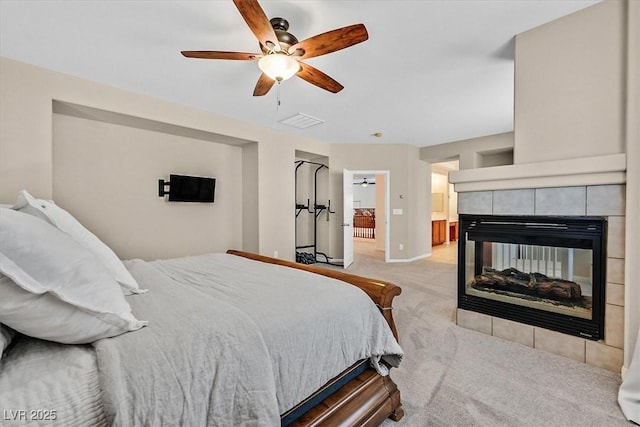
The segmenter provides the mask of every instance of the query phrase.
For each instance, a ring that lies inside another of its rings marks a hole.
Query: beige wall
[[[74,190],[63,187],[54,188],[53,129],[53,101],[93,108],[190,130],[221,135],[224,146],[242,141],[259,143],[233,159],[238,169],[247,169],[240,180],[235,183],[233,190],[241,193],[243,188],[255,188],[246,202],[257,206],[243,206],[241,211],[235,213],[243,222],[242,229],[257,232],[257,240],[244,241],[263,254],[272,255],[277,251],[282,258],[294,259],[294,192],[293,169],[296,149],[326,155],[330,152],[328,144],[268,128],[261,127],[143,95],[129,92],[1,57],[0,62],[0,165],[0,203],[13,203],[19,189],[27,188],[37,197],[48,198]],[[108,226],[110,230],[110,242],[118,248],[124,248],[133,237],[123,231],[123,225],[111,222]],[[135,238],[149,241],[149,247],[164,244],[164,238],[157,238],[158,231],[151,234],[139,234]],[[202,234],[193,246],[204,249],[215,236]],[[127,252],[127,256],[149,258],[155,255],[140,248],[140,253]],[[94,212],[84,212],[82,216],[100,215],[97,205]],[[252,214],[245,214],[244,209],[252,209]],[[216,204],[216,208],[222,209],[222,205]],[[240,239],[236,245],[244,245]]]
[[[251,143],[242,146],[242,240],[242,246],[243,250],[256,253],[259,252],[259,203],[258,184],[259,176],[258,147],[258,143]]]
[[[389,258],[393,260],[406,260],[430,254],[430,234],[427,230],[430,218],[430,177],[428,164],[419,160],[419,148],[405,145],[348,144],[331,144],[330,161],[330,195],[336,214],[332,216],[332,222],[337,225],[331,227],[331,254],[336,258],[342,258],[343,250],[343,229],[338,225],[343,223],[342,202],[342,183],[343,169],[356,170],[389,170],[390,193],[389,197],[391,214],[388,220],[390,228],[390,249]],[[393,215],[393,209],[402,209],[403,215]],[[400,244],[404,246],[403,250],[398,249]]]
[[[516,36],[515,99],[515,141],[514,160],[515,164],[620,153],[624,152],[624,121],[626,90],[625,79],[626,33],[625,2],[618,0],[608,0]]]
[[[29,189],[36,197],[52,198],[52,89],[49,84],[50,80],[58,77],[50,75],[40,68],[25,66],[19,63],[2,58],[0,64],[0,203],[14,203],[18,190]]]
[[[58,114],[53,115],[53,199],[71,213],[123,258],[143,257],[147,259],[168,258],[210,252],[224,252],[228,247],[242,247],[242,216],[235,214],[242,211],[242,194],[238,184],[242,182],[242,149],[238,147]],[[169,203],[158,196],[158,179],[169,180],[169,173],[216,177],[215,204],[190,203]],[[152,240],[137,236],[153,236]],[[113,224],[119,224],[115,234]]]
[[[407,217],[408,251],[406,258],[411,259],[427,256],[431,254],[431,183],[431,166],[426,162],[420,160],[420,149],[410,145],[407,149],[407,154],[406,161],[408,166],[407,169],[408,191],[405,195],[405,199],[407,204]]]
[[[448,219],[448,176],[444,174],[438,173],[431,173],[431,183],[432,181],[431,190],[432,194],[441,195],[442,199],[442,208],[440,209],[437,207],[432,206],[432,212],[431,217],[433,220],[444,219]]]

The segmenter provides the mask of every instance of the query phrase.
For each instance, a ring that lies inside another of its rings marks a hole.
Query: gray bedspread
[[[102,404],[98,372],[94,349],[88,345],[66,345],[17,335],[8,353],[0,361],[0,426],[5,427],[29,426],[34,427],[69,427],[82,426],[103,427],[107,426]]]
[[[141,286],[149,289],[149,293],[131,296],[128,300],[137,317],[149,321],[149,326],[138,331],[95,343],[105,410],[108,420],[118,426],[151,425],[275,426],[280,424],[280,414],[294,406],[332,378],[358,360],[370,358],[372,366],[384,375],[388,369],[381,359],[392,366],[399,366],[402,351],[375,305],[364,292],[343,282],[294,269],[258,262],[227,254],[211,254],[201,256],[150,262],[136,260],[127,262],[127,266]]]

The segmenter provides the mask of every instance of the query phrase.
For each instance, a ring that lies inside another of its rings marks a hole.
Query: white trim
[[[393,263],[398,263],[411,262],[426,258],[431,256],[433,252],[429,252],[429,253],[417,256],[412,258],[406,259],[390,259],[386,260],[386,262]]]

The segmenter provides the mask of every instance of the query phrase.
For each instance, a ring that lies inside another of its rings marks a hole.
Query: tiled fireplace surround
[[[606,279],[605,332],[603,340],[594,341],[471,311],[457,309],[457,324],[463,327],[550,352],[619,373],[623,362],[624,305],[625,185],[601,185],[478,191],[458,193],[458,212],[462,214],[494,215],[601,216],[606,217],[608,221]]]

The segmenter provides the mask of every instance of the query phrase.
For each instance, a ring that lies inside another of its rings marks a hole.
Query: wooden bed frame
[[[365,360],[355,364],[334,378],[302,402],[281,416],[282,420],[326,394],[330,390],[339,387],[336,391],[326,397],[290,424],[290,426],[378,426],[387,418],[397,421],[403,417],[404,413],[398,388],[389,376],[380,376]],[[307,271],[344,281],[362,289],[375,303],[388,323],[394,335],[398,339],[397,329],[392,314],[392,299],[401,293],[401,288],[392,283],[363,277],[338,271],[278,259],[236,250],[228,250],[227,253],[255,260],[289,267]],[[351,378],[356,370],[364,372],[342,385],[346,378]]]

